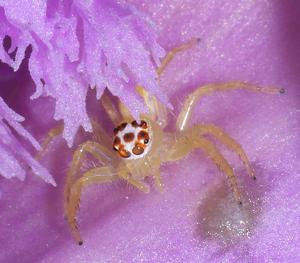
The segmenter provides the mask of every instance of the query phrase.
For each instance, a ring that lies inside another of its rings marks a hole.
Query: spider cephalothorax
[[[198,101],[204,96],[215,92],[239,89],[245,89],[255,92],[274,94],[283,93],[283,89],[259,87],[245,82],[233,81],[228,83],[210,84],[196,88],[185,100],[182,108],[177,118],[175,131],[164,131],[168,121],[166,107],[158,101],[155,97],[151,97],[143,87],[137,85],[137,91],[142,97],[148,108],[148,114],[140,116],[142,120],[137,123],[126,108],[119,100],[118,108],[114,107],[111,101],[102,97],[102,103],[110,119],[117,127],[114,131],[114,135],[108,135],[99,124],[93,122],[94,133],[101,138],[100,142],[92,141],[87,141],[78,146],[74,154],[67,176],[65,188],[65,213],[75,239],[81,245],[82,241],[76,219],[76,214],[79,206],[82,189],[89,184],[100,183],[109,183],[115,180],[123,180],[143,192],[148,193],[150,188],[144,178],[149,177],[153,178],[157,189],[163,191],[163,185],[160,173],[160,166],[164,163],[180,160],[195,149],[201,149],[227,177],[232,188],[235,199],[241,204],[242,199],[233,169],[223,155],[215,145],[206,135],[220,142],[233,152],[238,155],[250,177],[256,179],[246,154],[241,146],[229,135],[223,129],[212,124],[196,124],[190,127],[189,122],[193,109]],[[165,67],[172,58],[176,52],[184,50],[199,42],[195,39],[171,51],[162,61],[161,66],[156,70],[159,76]],[[82,173],[81,168],[88,152],[97,162],[96,166]],[[54,130],[49,133],[48,143],[51,137],[63,130]],[[113,147],[106,145],[113,139]],[[117,156],[114,151],[118,152]]]
[[[130,122],[131,123],[124,122],[120,125],[114,129],[114,133],[113,150],[117,151],[122,158],[131,159],[136,159],[141,158],[146,155],[149,151],[151,147],[151,141],[150,136],[151,132],[150,128],[148,124],[145,120],[141,120],[139,124],[135,119],[134,121]]]

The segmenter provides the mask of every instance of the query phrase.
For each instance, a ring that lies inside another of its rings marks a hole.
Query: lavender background
[[[92,186],[86,190],[82,199],[79,221],[85,243],[81,248],[73,242],[63,215],[63,183],[70,156],[69,150],[64,142],[57,140],[43,161],[54,176],[57,184],[56,188],[42,182],[37,176],[29,175],[24,182],[1,179],[0,224],[0,262],[231,262],[296,262],[300,260],[299,155],[299,129],[300,37],[299,22],[300,5],[298,1],[194,1],[129,1],[150,16],[159,29],[159,43],[167,50],[192,37],[200,37],[202,41],[197,47],[179,55],[170,65],[161,79],[160,88],[172,100],[175,116],[180,108],[182,98],[196,87],[207,83],[237,79],[251,81],[261,85],[275,85],[286,89],[286,95],[274,96],[239,91],[207,97],[198,105],[192,122],[210,122],[221,126],[243,145],[255,169],[258,180],[254,182],[249,179],[237,158],[227,151],[223,151],[235,168],[245,201],[242,208],[237,207],[224,177],[204,154],[197,150],[185,160],[161,167],[166,189],[162,195],[153,190],[148,196],[122,183],[103,186]],[[34,87],[24,63],[16,74],[7,67],[1,64],[1,94],[8,105],[26,118],[24,127],[40,139],[55,124],[52,120],[54,101],[46,98],[24,103],[24,98],[32,94]],[[97,104],[92,90],[88,97],[89,105]],[[91,112],[100,116],[103,112],[95,106],[89,106]],[[174,128],[174,118],[171,113],[169,130]]]

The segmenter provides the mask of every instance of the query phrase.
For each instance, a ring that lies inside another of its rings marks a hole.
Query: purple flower
[[[82,198],[79,222],[85,243],[80,247],[74,242],[63,216],[63,187],[66,168],[70,161],[70,151],[65,145],[57,143],[49,151],[44,162],[54,175],[58,186],[54,188],[42,183],[32,176],[23,183],[12,180],[2,180],[2,191],[0,227],[2,245],[0,255],[0,261],[7,262],[234,262],[296,262],[300,261],[299,154],[299,122],[300,44],[299,17],[300,7],[297,1],[198,1],[194,0],[182,1],[130,1],[132,5],[150,17],[159,30],[159,43],[167,50],[193,37],[201,37],[201,42],[197,47],[179,55],[171,63],[161,78],[160,88],[175,107],[168,118],[174,123],[184,97],[201,84],[232,80],[246,80],[262,85],[272,85],[286,88],[286,94],[279,96],[237,91],[212,95],[202,100],[194,111],[193,123],[213,123],[222,127],[244,147],[255,170],[257,182],[250,180],[236,157],[220,147],[225,156],[235,168],[244,198],[243,208],[237,206],[224,176],[201,151],[196,151],[184,160],[161,168],[166,190],[161,194],[153,190],[147,195],[129,187],[124,183],[90,187],[85,190]],[[7,105],[25,117],[39,114],[32,109],[44,109],[47,113],[53,106],[50,102],[44,105],[26,101],[32,106],[26,111],[17,110],[20,105],[16,102]],[[35,86],[26,77],[17,75],[24,84],[24,94]],[[29,121],[23,126],[34,134],[41,134],[33,126],[39,126],[39,121],[33,123]],[[127,86],[118,94],[127,96]],[[41,115],[40,122],[45,122]]]
[[[77,0],[75,1],[56,1],[49,3],[45,1],[0,1],[0,39],[4,44],[9,36],[12,43],[0,47],[0,59],[17,71],[25,57],[25,51],[30,46],[31,52],[28,64],[28,68],[36,89],[30,99],[36,99],[42,96],[49,96],[55,99],[55,107],[54,120],[63,120],[64,124],[63,136],[67,141],[69,146],[72,146],[74,137],[80,125],[87,131],[91,131],[91,124],[86,109],[86,98],[89,87],[96,88],[98,100],[106,87],[126,104],[136,117],[143,108],[141,99],[136,93],[134,87],[138,83],[148,87],[149,91],[163,102],[168,103],[167,96],[159,91],[156,79],[155,65],[164,54],[164,50],[157,44],[153,29],[138,11],[129,5],[113,1],[102,1],[98,2]],[[0,147],[5,155],[6,165],[2,167],[2,174],[7,177],[16,176],[24,180],[25,170],[16,161],[13,146]],[[37,150],[41,147],[17,122],[24,120],[20,116],[11,120],[6,118],[4,114],[12,113],[2,100],[2,117],[21,135],[27,138]],[[27,156],[25,149],[26,156],[19,154],[33,170],[48,182],[55,184],[50,174],[35,161]],[[12,136],[8,127],[3,139],[7,141]]]

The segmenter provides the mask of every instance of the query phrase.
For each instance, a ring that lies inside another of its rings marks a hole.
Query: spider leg
[[[210,158],[216,165],[219,169],[221,171],[226,175],[230,182],[233,192],[235,198],[241,205],[241,196],[234,173],[232,168],[223,156],[217,149],[213,143],[206,139],[195,134],[186,134],[176,139],[175,143],[169,152],[168,161],[174,161],[182,158],[192,151],[197,148],[201,148]]]
[[[114,180],[118,179],[118,176],[113,174],[112,168],[108,167],[102,167],[98,168],[94,168],[84,173],[82,177],[77,180],[72,186],[70,190],[70,196],[68,200],[65,205],[65,212],[70,227],[73,235],[78,244],[82,245],[83,242],[79,231],[77,222],[76,218],[77,210],[79,209],[80,199],[81,194],[84,187],[91,184],[100,183],[108,183]]]
[[[284,90],[282,89],[270,87],[260,87],[249,83],[238,81],[229,82],[217,84],[210,84],[202,86],[198,88],[187,97],[185,101],[182,109],[178,117],[176,124],[177,130],[183,131],[187,128],[189,120],[192,114],[192,112],[196,104],[202,97],[215,92],[224,91],[228,91],[238,89],[245,89],[254,92],[260,92],[270,94],[275,94],[284,93]]]
[[[155,96],[151,96],[145,89],[145,88],[140,85],[137,85],[136,88],[137,91],[143,99],[149,111],[149,115],[152,120],[156,122],[163,128],[167,125],[167,110],[165,106],[159,102]],[[156,70],[159,78],[161,74],[162,74],[166,67],[175,56],[178,53],[186,50],[193,47],[193,46],[197,44],[200,40],[199,38],[194,38],[179,46],[174,48],[170,51],[167,54],[162,60],[160,65]]]
[[[65,203],[66,205],[69,201],[71,188],[73,184],[74,178],[77,174],[87,153],[91,154],[95,159],[99,161],[99,163],[105,166],[112,165],[113,162],[114,164],[115,158],[114,154],[105,147],[102,145],[96,142],[90,141],[88,141],[78,146],[76,150],[73,155],[72,162],[67,174],[65,186]]]
[[[51,129],[50,130],[47,134],[42,143],[42,150],[37,152],[35,156],[35,159],[40,160],[43,155],[46,151],[51,141],[56,137],[62,134],[63,133],[64,125],[62,124],[58,126]]]
[[[239,144],[229,135],[222,129],[212,124],[205,124],[201,125],[195,125],[192,129],[195,134],[206,135],[212,135],[222,143],[228,147],[231,151],[235,152],[243,163],[249,176],[253,178],[255,180],[254,172],[251,166],[247,156],[241,145]]]
[[[164,185],[162,181],[161,175],[159,169],[157,169],[151,172],[154,174],[155,184],[157,188],[158,191],[163,192],[164,188]]]
[[[130,122],[134,119],[131,114],[127,107],[119,100],[118,101],[118,106],[116,107],[113,103],[112,101],[107,94],[104,93],[101,98],[101,102],[106,112],[111,120],[115,126],[119,125],[122,122]]]
[[[131,123],[134,119],[129,110],[125,105],[126,104],[122,103],[119,99],[118,106],[118,108],[120,113],[122,117],[122,120],[129,123],[130,121]]]
[[[204,150],[205,153],[210,157],[220,170],[224,172],[228,178],[234,194],[235,199],[241,204],[241,196],[234,173],[232,168],[223,156],[216,148],[213,143],[212,143],[205,139],[202,138],[197,140],[197,146]]]
[[[119,111],[115,106],[109,97],[106,93],[103,93],[102,97],[101,98],[101,103],[103,106],[107,114],[114,125],[116,126],[118,125],[123,121],[122,118],[121,113],[120,115]]]
[[[117,110],[113,105],[111,101],[107,95],[103,94],[101,101],[107,113],[114,124],[117,125],[122,121],[130,122],[134,119],[125,105],[120,101],[118,106],[119,112]],[[153,96],[150,97],[147,91],[141,86],[137,85],[136,89],[139,94],[143,97],[145,103],[150,111],[150,113],[155,120],[155,117],[160,117],[160,120],[165,126],[167,113],[165,106],[159,103],[155,97]],[[190,40],[179,46],[174,48],[170,51],[167,54],[162,60],[160,66],[156,70],[158,77],[162,74],[166,67],[174,57],[178,53],[186,50],[192,47],[201,40],[198,38],[194,38]]]
[[[156,70],[159,78],[167,66],[177,53],[184,51],[190,48],[191,48],[198,43],[199,43],[200,39],[198,38],[194,38],[190,40],[179,46],[174,48],[170,51],[167,54],[162,60],[160,65]]]
[[[91,118],[91,121],[93,129],[93,140],[97,142],[99,142],[107,148],[110,149],[112,146],[112,137],[108,135],[106,131],[103,128],[95,119]]]
[[[140,181],[136,179],[131,176],[130,175],[125,169],[123,170],[124,169],[120,170],[119,169],[118,174],[119,176],[130,184],[135,187],[141,191],[145,193],[149,193],[150,190],[148,185],[147,185]]]
[[[166,106],[159,102],[155,96],[151,96],[147,90],[143,87],[140,85],[136,85],[136,90],[138,93],[143,99],[148,109],[150,118],[157,123],[163,128],[167,125],[167,111]]]

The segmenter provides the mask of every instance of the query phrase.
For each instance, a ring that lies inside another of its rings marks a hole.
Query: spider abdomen
[[[114,129],[114,139],[113,146],[114,150],[118,152],[120,157],[128,159],[137,159],[145,156],[148,152],[151,146],[150,130],[147,122],[141,119],[140,124],[135,120],[130,123],[124,122]]]

